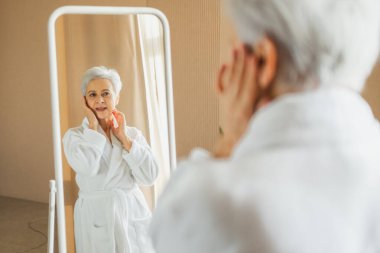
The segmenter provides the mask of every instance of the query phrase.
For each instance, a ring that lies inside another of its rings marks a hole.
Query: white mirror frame
[[[148,14],[154,15],[159,18],[162,23],[163,27],[165,58],[166,95],[167,117],[169,144],[170,167],[171,171],[176,167],[176,150],[175,141],[174,118],[172,82],[171,56],[170,49],[170,33],[168,21],[165,15],[157,9],[145,7],[116,7],[94,6],[64,6],[55,10],[50,16],[48,24],[49,62],[50,66],[51,101],[54,156],[55,178],[57,186],[57,213],[58,229],[59,253],[67,253],[66,240],[64,197],[63,185],[62,164],[61,135],[60,124],[59,96],[56,46],[55,29],[55,24],[58,18],[65,14],[86,14],[109,15]]]

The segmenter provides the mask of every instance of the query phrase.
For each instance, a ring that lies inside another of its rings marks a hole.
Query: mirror
[[[80,90],[81,81],[86,70],[92,67],[102,65],[116,70],[120,76],[123,84],[117,109],[125,114],[127,126],[134,127],[141,131],[149,146],[150,151],[156,162],[160,172],[153,187],[142,189],[149,207],[154,208],[155,200],[162,189],[176,163],[174,128],[169,29],[167,19],[159,10],[148,8],[75,6],[65,6],[54,11],[49,20],[49,49],[52,113],[55,168],[55,177],[57,185],[57,212],[59,247],[59,252],[74,252],[74,205],[77,200],[79,191],[76,180],[77,172],[71,169],[64,156],[61,140],[68,129],[80,126],[85,115],[81,105],[82,94]],[[102,244],[107,252],[107,247],[134,247],[135,243],[115,242],[113,244]],[[105,207],[114,203],[92,201],[91,205],[102,203]],[[109,232],[103,232],[103,236],[111,231],[108,225],[101,229]],[[91,213],[91,217],[100,216],[107,216],[103,213]],[[82,245],[89,253],[89,246]],[[145,240],[136,236],[135,240]],[[91,224],[100,227],[104,224]],[[134,208],[140,208],[140,202]],[[133,223],[133,217],[128,222]],[[142,227],[140,223],[135,225]]]

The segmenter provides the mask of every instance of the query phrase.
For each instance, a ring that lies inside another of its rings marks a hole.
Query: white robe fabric
[[[366,102],[357,94],[343,88],[321,88],[312,91],[282,96],[257,112],[250,122],[247,132],[235,149],[230,159],[218,160],[206,156],[201,152],[194,152],[190,159],[179,164],[177,171],[171,179],[156,208],[151,225],[152,241],[157,253],[281,253],[367,253],[380,252],[380,136],[379,125]]]
[[[80,190],[74,211],[74,221],[76,253],[154,253],[147,232],[151,217],[151,213],[141,191],[137,185],[152,185],[158,174],[158,168],[150,148],[142,134],[138,129],[126,126],[127,135],[132,139],[132,146],[130,152],[126,151],[116,137],[111,132],[111,142],[106,136],[100,126],[96,132],[88,127],[88,121],[85,117],[80,127],[69,129],[63,137],[64,151],[68,162],[76,173],[76,180]]]

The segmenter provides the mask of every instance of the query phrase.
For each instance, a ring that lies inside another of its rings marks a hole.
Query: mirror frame
[[[59,98],[57,60],[56,47],[55,26],[57,19],[61,16],[67,14],[114,15],[141,14],[148,14],[157,16],[162,23],[163,29],[165,60],[166,96],[167,118],[169,145],[170,171],[172,172],[176,166],[176,151],[175,140],[174,117],[173,101],[172,80],[171,55],[170,46],[170,33],[168,21],[165,15],[160,11],[156,9],[147,7],[120,7],[98,6],[62,6],[55,10],[51,15],[48,22],[48,38],[49,54],[50,76],[51,98],[52,121],[54,156],[55,179],[57,186],[57,211],[58,231],[59,253],[67,253],[66,236],[64,198],[63,184],[62,163],[61,137],[60,122]]]

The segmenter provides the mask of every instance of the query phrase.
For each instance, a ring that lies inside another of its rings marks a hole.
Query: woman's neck
[[[108,132],[110,128],[108,123],[107,120],[103,119],[101,120],[99,120],[99,124],[105,133],[109,133]]]

